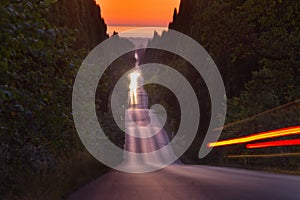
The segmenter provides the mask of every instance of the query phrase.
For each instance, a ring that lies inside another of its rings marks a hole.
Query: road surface
[[[255,199],[268,200],[300,200],[300,176],[278,175],[247,170],[215,167],[203,166],[192,166],[177,164],[155,172],[143,174],[132,174],[115,171],[111,171],[89,184],[81,188],[70,196],[68,200],[176,200],[251,200]]]
[[[178,162],[156,172],[138,174],[126,173],[113,170],[87,185],[81,188],[70,196],[68,200],[251,200],[255,199],[268,200],[300,200],[300,176],[277,175],[273,174],[246,170],[215,167],[185,165]],[[161,129],[162,125],[153,112],[147,108],[148,99],[143,88],[139,88],[134,100],[135,104],[138,108],[133,107],[126,111],[126,135],[124,149],[129,152],[146,153],[158,150],[170,142],[165,131]],[[130,156],[124,156],[125,164],[134,168],[146,164],[163,163],[167,160],[165,156],[174,156],[172,149],[167,149],[167,153],[154,158],[149,159],[146,154],[142,160],[138,160],[134,157]]]

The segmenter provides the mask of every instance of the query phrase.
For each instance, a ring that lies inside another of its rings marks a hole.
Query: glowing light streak
[[[129,75],[130,79],[130,86],[129,84],[130,91],[136,91],[137,87],[138,87],[138,83],[137,82],[138,78],[140,75],[140,73],[138,72],[133,72]]]
[[[281,153],[279,154],[260,154],[244,155],[229,155],[226,157],[231,158],[260,158],[275,157],[291,156],[300,156],[300,153]]]
[[[280,146],[285,146],[300,145],[300,139],[296,139],[292,140],[284,140],[274,141],[258,143],[251,144],[247,144],[246,146],[248,149],[259,148],[273,147]]]
[[[130,104],[136,104],[137,102],[137,93],[136,91],[138,87],[138,78],[141,74],[140,73],[135,71],[130,74],[129,73],[130,83],[129,87],[130,91]]]
[[[227,146],[227,145],[240,144],[250,142],[257,140],[267,139],[270,138],[279,137],[283,136],[300,134],[300,126],[296,126],[294,127],[289,127],[275,130],[263,132],[248,136],[237,138],[225,140],[211,143],[208,143],[208,147]]]

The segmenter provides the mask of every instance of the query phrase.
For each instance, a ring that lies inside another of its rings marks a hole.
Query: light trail
[[[300,153],[282,153],[278,154],[260,154],[244,155],[229,155],[225,157],[232,158],[260,158],[275,157],[291,156],[300,156]]]
[[[248,149],[259,148],[274,147],[281,146],[285,146],[300,145],[300,139],[296,139],[292,140],[284,140],[274,141],[258,143],[251,144],[247,144],[246,146]]]
[[[290,127],[274,130],[263,132],[248,136],[237,138],[225,140],[211,143],[208,143],[208,147],[214,147],[231,145],[236,144],[240,144],[250,142],[257,140],[267,139],[272,138],[284,136],[300,134],[300,126],[293,126],[295,127]]]
[[[130,91],[130,104],[136,104],[137,102],[137,96],[136,91],[138,87],[138,79],[141,74],[138,72],[135,71],[130,74],[129,75],[130,79],[130,83],[129,87]]]
[[[130,79],[130,83],[129,87],[130,91],[136,91],[138,86],[138,78],[141,74],[138,72],[133,72],[129,75]]]

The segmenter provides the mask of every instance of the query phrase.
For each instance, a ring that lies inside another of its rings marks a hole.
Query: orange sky
[[[100,3],[101,10],[101,14],[105,21],[109,25],[121,25],[144,26],[167,26],[172,20],[174,7],[178,9],[180,0],[96,0],[99,5]]]

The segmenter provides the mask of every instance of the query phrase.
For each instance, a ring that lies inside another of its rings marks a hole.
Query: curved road
[[[85,186],[70,196],[69,200],[176,200],[251,200],[255,199],[270,200],[300,200],[300,176],[277,175],[266,173],[247,170],[202,166],[172,165],[162,170],[144,174],[134,174],[124,173],[116,171],[112,171],[102,176],[90,184]]]
[[[177,163],[161,170],[149,173],[139,174],[134,174],[119,172],[113,170],[75,192],[69,198],[69,200],[251,200],[255,199],[268,200],[300,200],[300,176],[277,175],[268,173],[246,170],[204,166],[194,166]],[[142,88],[138,93],[144,95],[138,105],[143,109],[137,109],[133,108],[126,111],[126,136],[124,149],[132,152],[145,153],[157,150],[169,142],[166,134],[161,125],[154,115],[151,110],[147,109],[147,99],[143,98],[147,95]],[[147,164],[139,162],[134,158],[124,156],[125,164],[131,164],[132,167]],[[154,164],[153,161],[160,163],[164,162],[164,156],[160,156],[156,159],[150,159],[149,164]],[[168,156],[172,156],[172,149],[168,149]],[[143,136],[146,138],[138,138],[135,136]],[[154,130],[155,136],[150,135]],[[152,125],[145,127],[149,122]],[[142,162],[147,161],[147,156]]]

